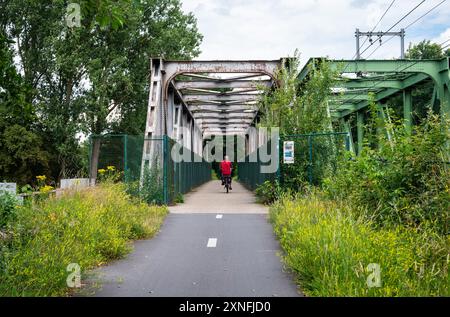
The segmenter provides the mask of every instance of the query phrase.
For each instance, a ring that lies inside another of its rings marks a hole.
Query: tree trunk
[[[90,164],[90,179],[95,181],[97,177],[98,165],[100,152],[101,140],[100,138],[94,138],[93,140],[91,157]]]

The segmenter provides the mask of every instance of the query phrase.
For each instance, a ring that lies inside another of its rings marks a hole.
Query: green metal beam
[[[332,96],[329,101],[331,103],[333,103],[345,101],[366,101],[369,99],[368,94],[352,94],[348,95],[344,93],[345,94],[336,95]]]
[[[307,63],[302,69],[297,77],[299,81],[301,81],[305,80],[309,73],[315,66],[319,62],[322,60],[326,59],[324,58],[320,58],[314,57],[316,58],[310,58]]]
[[[423,74],[417,74],[413,76],[411,76],[402,81],[402,85],[401,83],[402,88],[400,89],[386,89],[383,91],[375,95],[375,101],[380,101],[389,97],[397,93],[403,89],[406,89],[419,83],[424,80],[428,79],[428,76]],[[355,111],[357,111],[364,108],[368,106],[368,102],[363,101],[356,104],[353,110],[354,111],[348,110],[341,112],[341,116],[346,116],[350,114]]]
[[[370,89],[371,87],[375,87],[381,89],[386,88],[401,89],[402,87],[402,81],[398,80],[390,80],[384,81],[370,80],[364,81],[352,80],[350,81],[341,83],[343,88],[356,89]]]
[[[440,60],[351,60],[335,61],[337,60],[330,61],[330,65],[331,69],[348,73],[356,73],[360,72],[365,73],[390,73],[394,72],[405,73],[423,73],[428,75],[433,78],[442,71],[449,70],[448,57]]]
[[[404,122],[405,128],[408,133],[411,133],[412,127],[412,101],[411,90],[409,89],[405,89],[407,90],[403,90],[403,106]]]
[[[438,88],[437,90],[441,105],[441,113],[446,114],[448,118],[449,116],[450,118],[450,71],[446,72],[441,72],[440,77],[441,84]],[[448,61],[450,67],[450,57]]]
[[[363,147],[364,129],[364,120],[363,113],[360,111],[358,111],[357,114],[357,150],[358,148],[357,154],[360,155],[362,151]]]
[[[330,109],[341,111],[344,110],[349,110],[353,111],[356,110],[356,104],[350,103],[346,103],[342,104],[330,104]]]
[[[378,74],[379,76],[364,77],[353,79],[345,79],[339,82],[337,86],[339,88],[370,90],[376,89],[380,89],[380,92],[375,93],[375,101],[380,101],[419,83],[424,80],[430,78],[434,81],[436,88],[436,98],[439,102],[441,106],[441,112],[450,116],[450,57],[439,60],[334,60],[329,61],[331,68],[342,73]],[[344,117],[352,113],[368,106],[368,97],[364,98],[362,92],[356,93],[351,91],[338,97],[332,97],[330,101],[331,108],[338,111],[333,111],[333,117],[338,118]],[[306,79],[313,65],[319,65],[318,61],[323,60],[323,58],[311,58],[299,74],[298,79],[302,80]],[[405,122],[410,122],[409,117],[407,117]],[[409,76],[404,79],[400,79],[405,76]],[[342,106],[338,105],[343,102]]]
[[[349,136],[349,139],[350,151],[356,154],[355,151],[352,135],[352,130],[351,132],[350,124],[349,122],[342,119],[341,120],[341,124],[343,127],[345,132],[347,132]]]

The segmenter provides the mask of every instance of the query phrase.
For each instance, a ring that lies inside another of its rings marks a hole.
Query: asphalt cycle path
[[[284,297],[301,296],[290,273],[285,270],[281,260],[281,250],[275,238],[271,225],[268,221],[267,208],[256,203],[254,195],[240,184],[233,181],[233,192],[226,194],[219,181],[211,181],[186,196],[184,204],[172,207],[158,235],[152,239],[134,242],[134,252],[125,258],[93,271],[94,282],[89,289],[89,295],[100,296],[140,296],[201,297],[270,297],[275,296]]]

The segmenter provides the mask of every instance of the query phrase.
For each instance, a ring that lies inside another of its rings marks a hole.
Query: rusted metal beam
[[[257,106],[247,105],[229,105],[231,106],[225,105],[192,105],[188,107],[192,113],[205,112],[224,112],[222,111],[230,112],[239,111],[244,112],[249,111],[253,112],[258,111],[258,107]]]
[[[201,125],[209,124],[213,124],[217,123],[222,124],[233,124],[237,123],[242,124],[247,124],[251,123],[254,119],[255,118],[238,118],[234,119],[224,118],[223,119],[219,118],[209,118],[205,119],[199,119],[197,120],[198,124],[203,124]]]
[[[257,101],[259,96],[260,95],[237,95],[233,96],[223,95],[202,95],[196,94],[198,95],[189,95],[183,96],[183,100],[188,103],[192,103],[194,102],[198,103],[214,101],[223,102],[244,102]]]
[[[234,114],[202,114],[197,116],[196,114],[195,118],[196,120],[211,119],[228,119],[226,120],[235,119],[254,119],[254,114],[250,114],[236,113]]]
[[[246,131],[249,129],[246,127],[236,127],[230,128],[213,127],[209,128],[206,128],[204,129],[205,133],[211,132],[218,131],[226,130],[231,132],[234,131]]]
[[[249,89],[253,88],[256,89],[260,87],[271,87],[272,81],[268,80],[258,81],[246,80],[230,81],[232,82],[222,81],[212,81],[201,80],[197,81],[175,81],[175,87],[180,90],[189,89],[235,89],[240,88],[245,89]]]
[[[199,124],[204,126],[206,124],[212,125],[217,124],[231,124],[229,125],[238,124],[247,125],[253,121],[253,119],[251,118],[249,119],[228,119],[224,120],[216,119],[212,119],[198,120]]]
[[[205,61],[172,61],[168,60],[164,62],[164,67],[163,71],[169,76],[171,77],[175,74],[180,74],[185,73],[189,74],[208,73],[261,73],[273,77],[281,64],[281,60],[255,60],[233,61],[227,60]]]
[[[261,60],[259,61],[163,61],[163,70],[165,84],[163,88],[165,99],[167,99],[167,95],[168,83],[173,80],[177,76],[183,74],[199,74],[201,75],[211,73],[231,73],[254,74],[260,74],[269,76],[273,80],[275,80],[277,72],[283,61],[279,60],[266,61]],[[222,81],[232,81],[236,79],[230,78],[228,79],[222,79]],[[245,78],[248,75],[243,75],[238,78]]]
[[[209,95],[221,96],[232,95],[238,95],[255,96],[259,96],[264,93],[263,92],[255,88],[253,89],[239,90],[227,91],[223,92],[211,90],[201,89],[187,89],[183,90],[183,94],[184,96],[195,95],[202,95],[200,96]]]

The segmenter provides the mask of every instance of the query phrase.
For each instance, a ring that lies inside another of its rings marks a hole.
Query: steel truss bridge
[[[256,126],[259,116],[258,101],[265,88],[274,88],[280,85],[275,81],[278,69],[290,63],[285,63],[286,59],[258,61],[171,61],[158,58],[151,60],[150,89],[141,170],[152,164],[152,159],[161,155],[161,150],[150,140],[164,136],[171,139],[201,158],[203,154],[203,141],[212,135],[239,135],[245,138],[246,154],[252,153],[267,142],[267,137],[251,128]],[[431,81],[434,85],[434,90],[430,98],[430,107],[439,107],[442,114],[450,115],[450,58],[437,60],[328,60],[330,67],[341,75],[328,100],[331,117],[340,124],[341,130],[352,134],[351,119],[356,116],[356,145],[351,147],[357,153],[361,150],[364,131],[364,117],[369,105],[369,93],[373,94],[381,116],[386,117],[386,100],[396,94],[401,93],[403,97],[403,113],[406,129],[411,130],[412,120],[413,99],[411,93],[413,88]],[[300,72],[298,78],[300,82],[308,81],[312,68],[319,67],[324,58],[311,58]]]
[[[351,134],[350,119],[352,115],[356,116],[357,144],[356,153],[361,150],[364,131],[364,115],[369,105],[369,93],[372,93],[381,116],[386,119],[386,100],[396,94],[402,93],[403,99],[403,115],[406,129],[410,132],[412,125],[412,111],[414,101],[411,94],[413,88],[431,81],[434,87],[429,104],[431,108],[439,108],[442,114],[450,115],[450,58],[446,58],[439,60],[333,60],[329,61],[331,68],[340,74],[339,79],[328,102],[333,119],[339,122],[342,129]],[[311,58],[299,74],[299,81],[307,81],[313,67],[319,67],[323,58]]]

